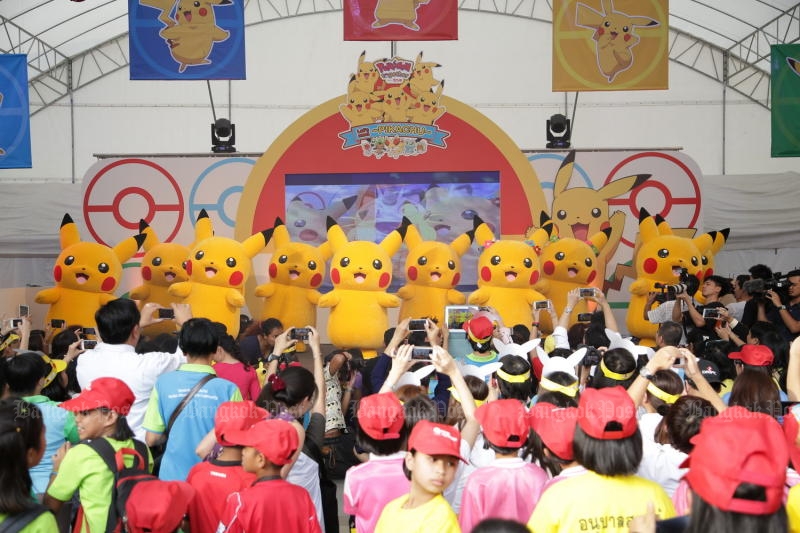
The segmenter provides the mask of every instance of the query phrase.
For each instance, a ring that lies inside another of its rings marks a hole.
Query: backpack
[[[45,512],[49,512],[48,508],[37,503],[30,508],[15,515],[7,517],[0,525],[0,533],[18,533],[30,524]]]
[[[114,475],[114,482],[111,493],[111,499],[105,531],[107,533],[123,533],[127,531],[127,516],[126,507],[130,504],[136,507],[136,502],[130,498],[132,490],[138,483],[159,480],[148,471],[148,448],[143,442],[133,439],[134,449],[124,448],[115,451],[112,445],[104,438],[85,440],[83,444],[88,445],[101,457]],[[83,521],[83,510],[82,505],[79,509],[75,524],[75,531],[79,530]],[[131,467],[126,466],[124,461],[126,456],[130,456],[134,459]]]

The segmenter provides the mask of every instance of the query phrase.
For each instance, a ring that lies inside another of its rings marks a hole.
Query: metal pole
[[[212,116],[215,124],[216,122],[216,115],[213,97],[210,85],[210,81],[206,79],[208,91],[212,110]]]
[[[729,50],[724,52],[723,64],[722,103],[722,155],[722,174],[724,175],[726,171],[726,128],[727,86],[729,81],[728,77],[729,73],[729,57],[730,59]]]
[[[75,154],[76,150],[75,145],[75,120],[74,105],[73,80],[72,76],[73,72],[71,58],[67,62],[67,79],[69,96],[70,108],[71,157],[71,183],[76,184],[76,158]]]

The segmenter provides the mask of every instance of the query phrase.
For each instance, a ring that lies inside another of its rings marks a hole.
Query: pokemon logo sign
[[[351,75],[344,103],[339,105],[339,112],[351,126],[350,130],[338,134],[343,140],[343,150],[360,146],[365,157],[398,159],[402,156],[414,156],[426,153],[429,147],[446,148],[445,139],[451,134],[435,126],[436,121],[446,113],[446,107],[441,103],[445,80],[436,80],[433,75],[433,68],[439,67],[439,63],[423,62],[421,51],[415,62],[398,57],[367,63],[363,51],[358,60],[358,72]]]

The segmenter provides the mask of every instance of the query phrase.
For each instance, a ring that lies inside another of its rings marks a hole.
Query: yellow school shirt
[[[627,533],[629,529],[628,525],[634,516],[645,514],[647,502],[653,502],[656,514],[662,519],[675,517],[675,511],[671,500],[659,485],[649,480],[636,476],[621,476],[615,477],[603,476],[590,471],[582,475],[567,479],[550,486],[542,495],[527,525],[533,533],[580,532]]]
[[[444,533],[461,533],[457,518],[451,507],[441,494],[424,504],[413,509],[403,509],[410,495],[406,494],[389,502],[384,508],[376,525],[375,533],[427,533],[431,532]]]

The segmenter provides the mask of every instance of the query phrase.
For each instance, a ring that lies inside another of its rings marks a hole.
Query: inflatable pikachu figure
[[[392,257],[400,248],[407,229],[405,223],[391,232],[378,244],[367,241],[349,241],[345,233],[335,220],[328,218],[328,238],[333,254],[330,267],[330,278],[334,287],[331,291],[321,296],[317,305],[330,308],[328,324],[328,336],[335,346],[345,348],[361,348],[366,358],[374,357],[383,346],[383,334],[389,326],[387,308],[400,306],[400,298],[386,292],[392,278]]]
[[[271,317],[277,318],[287,327],[295,327],[316,326],[317,305],[321,295],[317,289],[323,283],[327,261],[330,257],[331,251],[327,241],[318,247],[300,242],[292,242],[288,229],[280,218],[276,218],[273,230],[272,239],[276,246],[268,269],[270,281],[255,288],[255,295],[266,299],[259,316],[261,320]]]
[[[462,234],[449,244],[436,241],[423,240],[417,228],[404,216],[403,223],[407,227],[404,239],[408,252],[405,264],[406,282],[396,293],[402,300],[398,319],[427,317],[437,319],[439,325],[443,324],[445,306],[465,304],[466,296],[454,288],[459,284],[461,277],[461,264],[460,257],[470,249],[474,236],[474,229]]]
[[[53,272],[56,286],[39,291],[34,299],[39,304],[51,304],[45,320],[59,319],[64,320],[66,325],[79,325],[85,327],[95,327],[94,313],[103,305],[116,298],[113,291],[118,287],[123,268],[121,263],[133,257],[145,239],[144,235],[139,234],[124,240],[112,248],[95,242],[81,241],[77,226],[69,214],[64,214],[59,232],[61,252],[56,261]]]
[[[549,243],[542,250],[540,257],[543,277],[548,283],[548,287],[543,292],[550,301],[558,317],[567,305],[567,295],[569,291],[598,285],[603,280],[598,275],[598,258],[607,242],[612,231],[609,227],[591,235],[586,241],[568,237],[559,238],[557,229],[553,228]],[[586,299],[581,298],[575,306],[570,316],[569,326],[576,323],[578,314],[591,311]],[[549,313],[540,313],[540,330],[550,333],[553,327]],[[540,225],[544,227],[553,224],[546,213],[542,213]]]
[[[228,333],[234,337],[238,335],[240,324],[240,310],[245,304],[242,288],[250,275],[252,270],[251,259],[266,247],[272,235],[272,229],[264,230],[249,237],[241,243],[233,239],[214,236],[211,222],[206,211],[201,209],[195,228],[195,242],[189,254],[185,268],[189,277],[187,281],[172,284],[168,292],[190,306],[194,317],[204,317],[225,325]]]
[[[630,285],[631,298],[626,319],[627,328],[630,334],[640,339],[640,344],[647,346],[654,346],[658,324],[653,324],[644,318],[648,292],[657,290],[655,283],[670,285],[680,283],[681,270],[686,268],[688,273],[699,278],[702,274],[700,263],[700,249],[709,247],[712,240],[707,233],[693,239],[675,235],[666,220],[660,224],[645,209],[641,209],[639,220],[639,246],[633,258],[638,278]]]
[[[478,244],[484,247],[478,259],[478,289],[469,295],[468,303],[476,305],[493,307],[500,315],[504,324],[509,327],[519,324],[529,324],[532,318],[531,309],[534,301],[546,299],[540,291],[547,289],[547,282],[542,279],[538,254],[549,238],[549,226],[535,231],[528,241],[504,240],[497,240],[488,225],[478,219],[475,234]]]
[[[130,298],[138,301],[139,309],[143,308],[145,304],[152,302],[157,304],[161,307],[169,308],[171,304],[179,302],[179,298],[169,293],[169,287],[174,283],[188,281],[188,275],[183,266],[189,255],[189,247],[176,243],[161,242],[153,229],[149,226],[145,220],[140,220],[139,229],[141,234],[145,235],[143,247],[145,254],[142,259],[141,268],[142,285],[134,288],[130,291]],[[170,333],[176,330],[174,320],[165,320],[148,326],[143,330],[143,334],[149,336],[155,336],[162,333]]]

